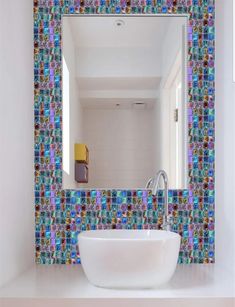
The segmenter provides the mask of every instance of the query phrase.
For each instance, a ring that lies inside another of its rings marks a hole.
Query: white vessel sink
[[[172,232],[160,230],[94,230],[81,232],[78,236],[78,241],[82,265],[85,273],[89,281],[96,286],[110,288],[151,288],[159,286],[169,281],[175,270],[178,258],[181,238],[178,234]]]

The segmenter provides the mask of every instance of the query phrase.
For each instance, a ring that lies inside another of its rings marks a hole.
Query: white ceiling
[[[112,77],[108,78],[95,78],[89,77],[91,78],[77,78],[79,89],[83,91],[86,90],[95,90],[93,91],[102,90],[138,90],[142,89],[151,90],[156,90],[158,87],[160,83],[161,78],[159,77],[140,78],[134,77],[130,77],[116,78]]]
[[[111,47],[153,47],[153,46],[157,47],[162,40],[169,24],[172,20],[172,17],[126,17],[121,16],[111,17],[94,16],[87,18],[86,16],[80,17],[64,17],[68,18],[71,26],[76,46],[80,48],[85,48],[94,47],[98,48]],[[124,26],[118,27],[114,24],[116,20],[121,20],[125,23]]]
[[[115,106],[118,102],[126,107],[132,105],[134,101],[140,100],[151,106],[158,99],[159,87],[161,80],[161,69],[162,63],[161,59],[162,45],[170,24],[175,23],[175,25],[182,23],[181,18],[163,17],[148,17],[118,16],[114,17],[106,16],[82,16],[76,17],[69,16],[63,17],[69,23],[76,51],[76,60],[77,82],[79,90],[81,102],[83,106],[91,107],[97,105],[105,107],[109,103]],[[118,20],[122,20],[125,24],[119,27],[114,24]]]
[[[120,108],[131,108],[134,102],[139,101],[144,102],[150,106],[151,108],[156,99],[158,96],[158,88],[161,80],[159,77],[139,78],[134,77],[132,78],[77,78],[81,102],[84,108],[95,108],[96,103],[103,108],[108,108],[108,104],[110,104],[109,109],[112,104],[112,107],[116,107],[117,102],[121,104]]]
[[[117,98],[97,98],[99,97],[91,98],[89,96],[88,100],[87,98],[82,98],[81,100],[81,104],[84,109],[101,109],[99,108],[106,109],[151,109],[155,103],[157,99],[146,98],[140,99],[142,98],[135,98],[137,99],[131,98],[121,98],[123,99]]]

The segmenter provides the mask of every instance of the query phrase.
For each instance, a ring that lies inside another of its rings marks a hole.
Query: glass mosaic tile
[[[215,238],[214,190],[215,124],[215,86],[214,82],[215,34],[214,22],[215,18],[215,0],[34,0],[34,88],[35,142],[34,151],[35,181],[35,235],[36,263],[47,264],[73,264],[80,263],[79,251],[77,244],[77,234],[81,231],[88,229],[159,229],[162,222],[163,204],[163,196],[161,191],[156,198],[151,195],[150,191],[142,190],[62,190],[62,104],[61,41],[61,14],[187,14],[189,18],[188,31],[188,184],[188,190],[169,190],[169,209],[175,219],[171,230],[179,233],[182,237],[181,248],[179,256],[179,263],[213,263],[215,258],[214,250]]]

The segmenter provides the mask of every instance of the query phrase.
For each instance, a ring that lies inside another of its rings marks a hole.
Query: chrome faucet
[[[149,178],[149,179],[146,184],[145,189],[150,189],[151,185],[153,184],[154,180],[153,178]]]
[[[152,193],[157,196],[159,190],[159,186],[161,177],[163,178],[164,186],[164,210],[163,223],[161,227],[164,230],[170,231],[170,227],[172,223],[172,216],[168,214],[168,178],[167,174],[164,170],[160,170],[156,175],[156,176],[150,183],[150,178],[148,182],[149,183],[149,187],[153,182],[153,188]]]

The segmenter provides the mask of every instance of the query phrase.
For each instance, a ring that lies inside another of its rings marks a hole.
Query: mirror
[[[169,179],[169,187],[173,189],[180,189],[187,188],[187,112],[186,95],[187,91],[186,72],[187,62],[186,39],[187,17],[165,16],[63,16],[62,52],[63,70],[63,189],[79,188],[130,189],[144,188],[149,178],[154,176],[161,168],[167,172]]]

